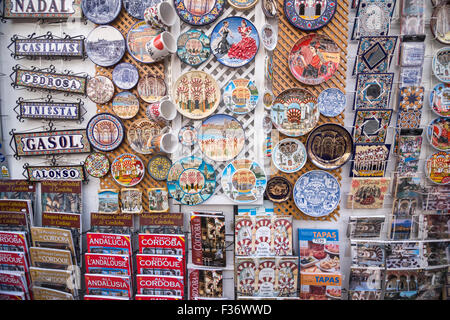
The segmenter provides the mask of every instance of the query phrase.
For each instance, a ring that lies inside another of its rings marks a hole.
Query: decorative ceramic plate
[[[157,123],[151,120],[145,118],[141,118],[132,122],[127,132],[127,136],[128,142],[131,148],[136,152],[142,154],[148,154],[153,153],[153,149],[149,148],[149,143],[153,137],[161,133],[161,127]]]
[[[122,0],[123,2],[123,6],[129,15],[130,15],[134,18],[139,20],[143,20],[144,18],[144,13],[145,9],[151,6],[155,6],[163,0]]]
[[[222,173],[221,183],[224,194],[233,201],[237,203],[248,203],[256,201],[263,196],[266,187],[267,181],[266,175],[262,167],[256,162],[252,160],[243,158],[245,159],[236,159],[229,163],[225,168]]]
[[[433,73],[436,77],[436,78],[442,82],[446,83],[450,83],[450,47],[446,47],[439,49],[434,55],[432,63]]]
[[[450,144],[449,140],[450,134],[450,117],[439,117],[433,120],[432,120],[427,129],[427,136],[430,144],[436,149],[440,151],[444,151],[448,152],[450,149]]]
[[[266,90],[263,95],[263,101],[264,107],[266,110],[270,110],[274,101],[275,98],[271,90]]]
[[[172,165],[172,161],[166,156],[162,155],[156,155],[149,160],[147,168],[148,172],[152,178],[158,181],[162,181],[167,179],[169,171]]]
[[[134,117],[138,113],[139,109],[139,101],[137,97],[132,93],[128,91],[122,91],[116,95],[113,99],[112,104],[112,109],[116,115],[122,119],[130,119]]]
[[[198,133],[194,126],[190,125],[186,125],[179,130],[178,137],[180,143],[185,146],[191,146],[197,143],[198,141]]]
[[[141,182],[144,177],[145,173],[145,166],[142,160],[138,156],[128,153],[123,153],[114,159],[111,165],[111,174],[114,180],[120,185],[127,187],[131,187],[136,185]]]
[[[90,32],[85,41],[86,53],[92,62],[99,66],[106,67],[112,66],[120,61],[125,53],[126,49],[125,39],[119,30],[111,26],[98,26]]]
[[[430,98],[429,102],[432,109],[438,116],[446,117],[450,116],[450,84],[438,83],[433,89],[430,94]]]
[[[179,35],[177,42],[177,54],[180,60],[185,63],[191,66],[197,66],[208,60],[211,53],[210,42],[209,38],[203,31],[199,30],[192,29]]]
[[[197,205],[202,203],[211,197],[214,193],[216,186],[216,177],[214,169],[211,165],[207,163],[200,158],[192,156],[189,156],[181,159],[175,162],[170,169],[167,179],[167,187],[171,196],[177,201],[185,205]]]
[[[221,93],[218,84],[214,78],[206,72],[200,71],[189,71],[180,76],[173,87],[172,96],[178,111],[184,116],[195,120],[202,119],[213,113],[219,105],[221,98]]]
[[[293,197],[296,205],[300,211],[309,216],[314,217],[320,217],[327,216],[335,210],[339,204],[340,200],[340,185],[336,178],[328,172],[320,170],[312,170],[299,177],[295,184],[293,192]]]
[[[224,89],[223,98],[225,106],[231,111],[236,114],[245,114],[253,110],[257,105],[259,96],[257,87],[253,81],[246,79],[238,79],[230,80],[227,84]]]
[[[434,154],[428,157],[425,166],[425,171],[428,178],[433,182],[437,184],[450,184],[450,153],[441,151]]]
[[[203,155],[214,161],[228,161],[235,158],[243,149],[245,142],[245,135],[244,130],[240,122],[232,116],[224,114],[214,114],[203,121],[198,136],[198,142]]]
[[[290,182],[285,178],[280,176],[276,176],[269,179],[267,183],[267,188],[266,186],[265,194],[270,201],[275,202],[284,202],[290,199],[292,192],[292,186]]]
[[[305,147],[301,141],[296,139],[291,138],[287,138],[278,142],[276,146],[274,147],[272,155],[272,160],[276,168],[281,171],[287,173],[291,173],[299,171],[305,164],[307,159],[307,155]]]
[[[123,140],[125,135],[124,128],[123,124],[119,118],[111,114],[107,113],[99,113],[94,116],[88,123],[86,128],[88,139],[91,144],[95,149],[106,152],[111,151],[119,147]]]
[[[238,10],[244,10],[249,9],[255,6],[258,1],[259,0],[228,0],[228,4],[234,8]]]
[[[264,15],[268,18],[276,18],[278,15],[278,8],[277,1],[275,0],[262,0],[262,7]]]
[[[273,127],[272,121],[270,116],[266,114],[263,118],[263,123],[262,128],[263,126],[263,132],[266,134],[270,134]]]
[[[217,60],[217,61],[226,66],[235,68],[244,66],[255,58],[256,55],[259,48],[259,36],[256,27],[248,20],[241,17],[233,16],[221,20],[214,28],[211,34],[211,49]]]
[[[144,21],[139,21],[132,26],[128,32],[126,42],[128,51],[133,58],[138,61],[142,63],[151,63],[155,62],[146,49],[146,44],[150,41],[162,31],[152,27]]]
[[[89,99],[93,102],[97,104],[105,104],[113,98],[114,94],[114,84],[110,79],[105,76],[99,75],[89,79],[87,83],[87,87],[86,92]]]
[[[271,24],[266,23],[262,28],[261,32],[261,36],[263,44],[265,49],[269,51],[273,51],[275,48],[277,44],[278,37],[278,33],[277,32]]]
[[[96,0],[82,0],[81,3],[81,7],[84,15],[87,19],[96,24],[107,24],[112,22],[119,14],[121,10],[121,0],[110,0],[101,2]]]
[[[330,79],[339,67],[340,59],[340,50],[334,41],[324,35],[312,34],[308,34],[298,40],[296,44],[292,48],[288,58],[288,62],[291,73],[296,79],[302,83],[310,85],[317,85]]]
[[[94,177],[99,178],[104,177],[108,172],[110,167],[110,163],[108,157],[104,154],[95,152],[88,155],[84,162],[84,166],[88,174]]]
[[[327,117],[335,117],[342,113],[346,106],[346,95],[340,89],[336,88],[329,88],[322,91],[317,98],[317,102],[319,110],[321,114]]]
[[[119,88],[125,90],[129,90],[136,86],[138,82],[139,78],[139,73],[137,69],[133,64],[124,62],[123,63],[117,64],[114,68],[112,74],[112,79],[115,85]]]
[[[140,79],[138,83],[137,88],[138,93],[142,100],[148,103],[154,103],[160,101],[167,93],[167,87],[164,80],[160,77],[149,74]]]
[[[353,150],[353,140],[349,132],[343,127],[337,124],[327,123],[329,124],[324,124],[314,129],[309,135],[307,140],[306,149],[311,162],[321,169],[331,170],[339,168],[352,158]]]
[[[443,44],[448,45],[450,44],[450,26],[449,28],[450,20],[450,3],[446,2],[448,3],[437,6],[433,11],[432,16],[430,20],[430,28],[433,35],[436,40]]]
[[[206,25],[211,23],[215,21],[222,13],[224,9],[225,4],[225,0],[218,0],[196,1],[178,0],[174,0],[174,5],[175,9],[181,20],[191,25],[200,26]]]
[[[334,15],[338,2],[337,0],[308,1],[299,0],[284,0],[284,11],[287,18],[290,23],[297,28],[304,31],[308,31],[320,29],[330,22]]]
[[[284,91],[279,94],[274,101],[271,110],[271,115],[272,121],[276,129],[285,135],[292,137],[302,136],[312,130],[319,120],[320,114],[316,99],[309,91],[299,88],[292,88]]]

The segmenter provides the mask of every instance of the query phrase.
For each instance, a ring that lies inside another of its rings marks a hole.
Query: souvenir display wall
[[[297,0],[194,0],[29,1],[5,0],[2,9],[2,31],[10,40],[3,43],[0,102],[1,128],[9,131],[9,145],[4,136],[0,148],[0,299],[17,300],[262,300],[438,300],[447,298],[450,251],[449,60],[449,3],[445,1],[413,0]]]

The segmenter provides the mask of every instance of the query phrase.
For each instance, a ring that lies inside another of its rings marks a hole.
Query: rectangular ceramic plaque
[[[28,176],[28,180],[34,182],[50,180],[65,180],[63,181],[72,180],[85,180],[84,166],[80,165],[75,165],[73,166],[29,166],[26,168]]]
[[[80,103],[47,102],[29,101],[23,101],[19,103],[20,111],[20,117],[23,118],[41,119],[52,120],[64,119],[67,120],[80,120]]]
[[[5,0],[4,3],[3,14],[4,18],[8,18],[25,19],[29,18],[36,19],[36,18],[53,19],[67,18],[75,13],[74,0]]]
[[[84,55],[84,43],[83,39],[15,39],[14,42],[14,56],[38,56],[73,57],[78,57],[82,58]]]

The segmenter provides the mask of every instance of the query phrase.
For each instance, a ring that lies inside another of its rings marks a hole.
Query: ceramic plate
[[[228,0],[228,4],[234,8],[238,10],[244,10],[249,9],[255,6],[258,1],[259,0]]]
[[[109,102],[113,98],[114,94],[114,85],[110,79],[104,76],[98,75],[88,80],[87,85],[86,92],[89,99],[93,102],[97,104],[105,104]]]
[[[194,126],[190,125],[186,125],[179,130],[178,137],[180,143],[185,146],[191,146],[197,143],[198,141],[198,133]]]
[[[296,139],[290,138],[286,138],[277,143],[273,150],[272,156],[272,160],[276,168],[281,171],[287,173],[291,173],[299,171],[306,164],[307,156],[306,149],[302,142]]]
[[[346,95],[340,89],[336,88],[329,88],[322,91],[317,98],[317,102],[319,110],[321,114],[327,117],[335,117],[342,113],[346,106]]]
[[[112,79],[115,85],[119,88],[125,90],[129,90],[135,87],[138,82],[139,78],[139,73],[137,69],[133,64],[124,62],[116,65],[113,70],[112,75]]]
[[[263,44],[265,49],[269,51],[273,51],[275,48],[277,44],[278,37],[278,33],[277,32],[271,24],[265,24],[262,28],[261,32],[261,36]]]
[[[312,170],[300,176],[296,182],[293,192],[294,201],[299,210],[305,214],[312,217],[321,217],[326,216],[333,212],[337,207],[340,201],[340,185],[336,178],[328,172],[320,170]]]
[[[235,79],[228,82],[224,89],[223,96],[224,103],[227,108],[231,111],[236,114],[245,114],[253,110],[257,105],[259,96],[257,88],[254,81],[246,79]]]
[[[144,18],[144,12],[146,8],[156,5],[162,1],[163,0],[122,0],[123,2],[123,6],[129,15],[130,15],[134,18],[139,20],[143,20]]]
[[[142,154],[149,154],[153,152],[153,149],[150,148],[149,144],[153,136],[160,134],[161,128],[157,123],[151,120],[145,118],[141,118],[132,122],[127,131],[127,136],[128,142],[131,148],[136,152]]]
[[[210,44],[210,39],[203,31],[192,29],[179,35],[177,42],[177,54],[180,60],[185,63],[191,66],[197,66],[208,60],[211,53]]]
[[[291,73],[296,79],[302,83],[310,85],[317,85],[330,79],[339,67],[340,59],[340,50],[334,41],[327,37],[327,36],[315,34],[308,34],[297,41],[297,42],[292,48],[288,58],[288,62]]]
[[[266,175],[262,167],[256,162],[252,160],[243,158],[245,159],[236,159],[229,163],[225,168],[222,173],[221,183],[224,194],[233,201],[237,203],[248,203],[256,201],[263,196],[266,187],[267,181]]]
[[[140,79],[137,86],[137,90],[139,95],[141,99],[148,103],[154,103],[160,101],[167,93],[167,88],[164,80],[160,77],[155,76],[151,75],[146,75]]]
[[[214,169],[211,165],[207,163],[200,158],[192,156],[189,156],[181,159],[175,162],[170,169],[167,179],[167,185],[170,195],[177,201],[185,205],[198,205],[209,199],[214,193],[216,186],[216,177]]]
[[[112,66],[120,61],[125,53],[126,49],[125,40],[120,31],[111,26],[99,26],[90,32],[85,41],[86,53],[92,62],[99,66],[106,67]]]
[[[220,89],[215,79],[207,73],[202,71],[189,71],[180,76],[173,87],[172,96],[178,111],[185,117],[196,120],[205,118],[214,112],[220,103],[221,95]]]
[[[439,116],[447,117],[450,116],[450,84],[438,83],[433,89],[430,93],[429,103],[433,111]]]
[[[286,136],[293,137],[301,136],[312,130],[318,122],[320,114],[316,99],[309,91],[299,88],[292,88],[284,91],[277,96],[273,103],[271,110],[271,115],[272,121],[276,129]]]
[[[433,11],[432,16],[430,20],[430,28],[433,35],[436,40],[443,44],[448,45],[450,44],[450,26],[449,28],[450,20],[450,3],[446,2],[448,3],[437,6]]]
[[[273,94],[270,90],[266,90],[263,95],[263,100],[264,108],[268,110],[270,110],[274,101],[275,98]]]
[[[224,114],[216,114],[209,117],[203,121],[198,136],[198,142],[203,155],[212,160],[217,161],[228,161],[235,158],[243,149],[245,142],[245,135],[244,130],[240,122],[232,116]]]
[[[334,15],[338,2],[337,0],[309,1],[295,0],[284,0],[284,11],[287,18],[290,23],[297,28],[304,31],[308,31],[320,29],[330,22]]]
[[[87,19],[96,24],[107,24],[113,21],[119,14],[121,10],[121,0],[110,0],[106,1],[88,0],[82,0],[81,3],[81,7],[84,15]]]
[[[128,91],[122,91],[116,95],[113,99],[112,104],[112,109],[116,115],[122,119],[130,119],[134,117],[138,113],[139,109],[139,101],[137,97],[132,93]]]
[[[267,184],[267,188],[266,186],[265,194],[270,201],[275,202],[284,202],[289,200],[291,196],[292,192],[292,186],[290,182],[286,178],[278,176],[270,178]]]
[[[315,128],[309,135],[307,141],[306,149],[311,162],[321,169],[332,170],[340,167],[351,159],[353,152],[353,141],[349,132],[342,126],[335,124],[328,123]]]
[[[107,113],[99,113],[94,116],[88,123],[86,128],[88,139],[91,144],[95,149],[106,152],[111,151],[119,147],[123,140],[125,135],[124,128],[123,124],[119,118],[111,114]]]
[[[433,120],[432,120],[427,129],[427,136],[430,143],[434,148],[440,151],[444,151],[448,152],[450,149],[450,144],[449,140],[450,134],[450,117],[439,117]]]
[[[235,68],[243,66],[253,60],[256,55],[259,48],[259,36],[256,27],[248,20],[241,17],[233,16],[221,20],[214,28],[211,35],[211,49],[217,60],[217,61],[226,66]]]
[[[133,58],[138,61],[142,63],[151,63],[155,62],[146,49],[146,44],[150,41],[157,35],[162,31],[152,27],[144,21],[139,21],[132,26],[128,32],[126,42],[128,51]]]
[[[89,155],[88,155],[84,162],[84,166],[88,174],[94,177],[99,178],[104,177],[108,172],[110,167],[110,163],[108,158],[105,154],[96,152]]]
[[[162,155],[156,155],[149,160],[147,168],[148,172],[152,178],[158,181],[162,181],[167,179],[169,171],[172,165],[172,161],[166,156]]]
[[[178,0],[174,0],[174,6],[178,15],[179,15],[180,19],[187,23],[192,25],[201,26],[209,24],[215,21],[222,13],[224,9],[225,4],[225,0],[214,0],[196,1]]]
[[[438,50],[433,58],[432,66],[433,70],[433,74],[437,77],[436,78],[442,82],[446,83],[450,83],[450,47],[445,47]]]
[[[115,158],[111,165],[111,174],[114,180],[120,185],[127,187],[131,187],[136,185],[141,182],[144,177],[145,173],[145,167],[143,162],[138,156],[128,153],[124,153]]]
[[[428,178],[433,182],[437,184],[450,184],[450,153],[441,151],[433,154],[434,155],[429,156],[425,164],[425,171]]]
[[[268,18],[274,18],[278,16],[278,8],[277,1],[273,0],[262,0],[262,7],[264,15]]]

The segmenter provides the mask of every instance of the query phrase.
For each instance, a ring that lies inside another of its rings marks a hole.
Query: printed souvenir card
[[[342,278],[340,274],[317,273],[318,274],[301,273],[300,278],[300,300],[341,300],[341,292]]]
[[[359,0],[351,39],[359,39],[360,36],[386,36],[389,32],[392,15],[396,4],[396,0],[387,0],[383,1],[377,0]]]
[[[119,212],[119,190],[117,189],[102,189],[98,190],[98,212],[101,213],[115,213]]]
[[[29,289],[26,281],[25,274],[21,272],[10,272],[0,271],[0,292],[8,291],[11,292],[20,292],[26,294],[28,299],[29,299],[28,294]]]
[[[387,144],[379,145],[381,144],[355,144],[354,147],[353,161],[351,162],[350,177],[384,177],[391,145]]]
[[[394,78],[394,73],[358,73],[356,83],[354,103],[354,109],[389,109],[390,103],[390,94]]]
[[[383,286],[384,270],[383,268],[369,267],[365,268],[361,267],[351,267],[350,271],[349,290],[352,291],[381,291]]]
[[[168,276],[184,276],[185,270],[184,261],[184,256],[178,255],[161,255],[141,254],[137,254],[136,257],[137,270],[137,274],[159,275]]]
[[[399,99],[399,104],[397,122],[396,126],[399,128],[419,128],[421,120],[424,96],[424,87],[409,86],[400,88]]]
[[[133,215],[127,214],[114,215],[106,213],[100,213],[92,212],[90,216],[90,220],[91,232],[107,233],[120,234],[131,234],[133,226]]]
[[[450,240],[446,239],[445,240],[435,241],[426,241],[416,244],[421,245],[421,251],[423,255],[423,262],[422,262],[425,267],[434,266],[448,266],[450,259]]]
[[[81,181],[41,181],[41,195],[42,211],[50,212],[82,213],[82,206]]]
[[[352,266],[357,267],[385,267],[385,247],[384,243],[380,242],[365,240],[351,240],[351,248]]]
[[[138,214],[142,212],[143,211],[142,200],[142,192],[140,189],[136,188],[122,188],[120,198],[121,196],[121,213],[130,214]]]
[[[348,226],[348,235],[350,239],[372,239],[381,238],[382,233],[385,222],[385,215],[381,216],[353,216],[349,217]]]
[[[28,246],[27,235],[25,232],[9,231],[4,231],[0,230],[0,251],[16,251],[21,252],[28,253]],[[1,229],[1,224],[0,227]]]
[[[32,246],[36,247],[40,247],[57,249],[64,250],[70,250],[73,259],[73,263],[76,264],[78,259],[77,258],[71,231],[63,229],[57,228],[35,227],[31,227]]]
[[[185,252],[185,236],[182,234],[142,234],[142,233],[138,235],[139,253],[144,254],[153,254],[176,255],[180,255],[184,256]]]
[[[90,253],[85,253],[85,263],[86,273],[93,274],[109,275],[126,276],[131,276],[131,263],[129,255],[112,254]]]
[[[357,110],[355,115],[353,127],[353,133],[352,133],[355,143],[359,143],[384,144],[386,138],[389,125],[392,113],[392,110],[384,109],[379,109],[375,110]]]
[[[419,268],[423,266],[420,250],[420,243],[416,241],[402,241],[396,242],[386,243],[386,269],[407,268]]]
[[[347,208],[352,209],[376,209],[383,208],[384,200],[385,196],[389,190],[390,178],[352,178],[350,194],[349,194],[347,202]]]
[[[189,298],[196,300],[199,298],[223,298],[223,270],[219,269],[189,269]]]
[[[355,67],[352,74],[366,72],[385,72],[389,69],[397,41],[397,36],[380,36],[378,37],[360,37],[357,54],[357,59],[355,62]]]
[[[31,267],[30,270],[30,274],[33,286],[44,287],[64,292],[69,293],[76,297],[78,289],[75,279],[71,271],[43,268]]]
[[[386,270],[384,289],[384,300],[416,300],[418,292],[418,286],[419,270],[403,269],[392,269],[390,270]]]
[[[33,299],[36,300],[74,300],[74,299],[73,295],[65,292],[48,288],[36,286],[32,286]]]
[[[420,218],[419,223],[419,232],[418,239],[450,239],[450,215],[436,214],[423,214],[418,218]]]
[[[131,241],[130,235],[122,234],[95,233],[94,233],[90,232],[86,233],[87,247],[87,253],[116,254],[127,255],[131,256],[132,252]]]
[[[131,279],[127,276],[102,275],[92,274],[85,274],[85,286],[87,295],[111,296],[118,297],[126,297],[130,298],[132,295]]]
[[[141,233],[160,234],[183,234],[183,213],[167,213],[163,212],[155,213],[147,213],[145,212],[139,215],[139,228]]]
[[[52,269],[56,269],[67,270],[72,264],[72,256],[70,250],[61,250],[57,249],[34,247],[30,247],[30,254],[31,266],[35,267]]]

